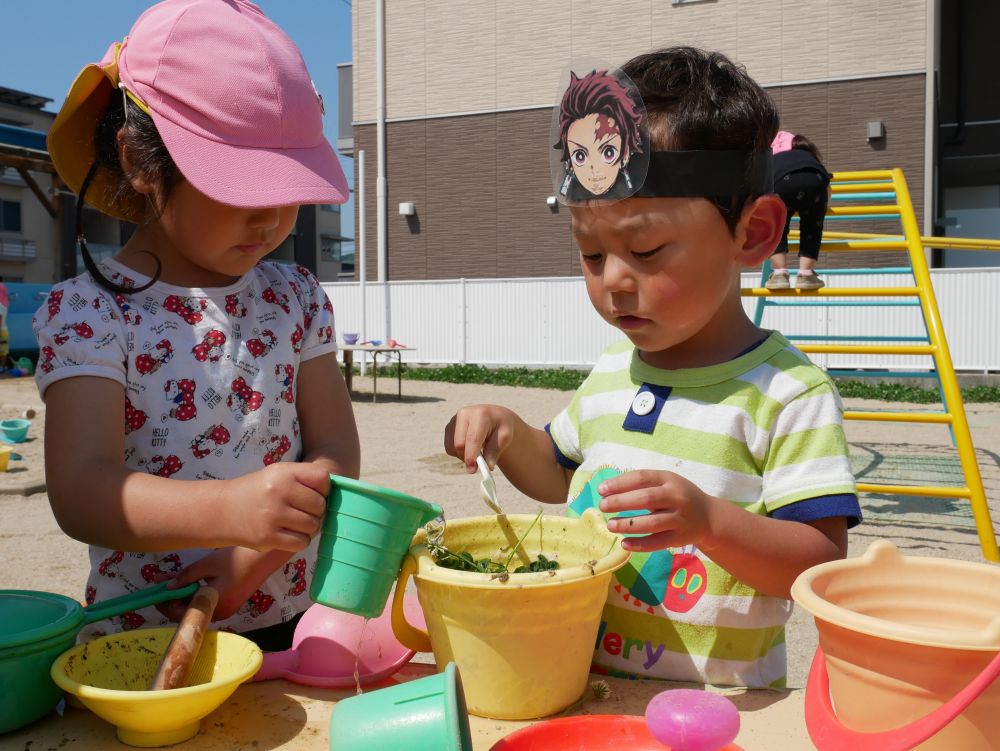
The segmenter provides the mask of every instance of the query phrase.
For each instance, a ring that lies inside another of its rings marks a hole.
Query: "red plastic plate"
[[[518,730],[493,745],[490,751],[667,751],[668,747],[658,742],[648,731],[644,717],[624,715],[583,715],[544,721]],[[739,746],[731,744],[718,751],[742,751]]]

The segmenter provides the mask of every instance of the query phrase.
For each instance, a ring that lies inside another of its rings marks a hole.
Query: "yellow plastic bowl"
[[[59,687],[75,696],[95,714],[116,726],[119,741],[132,746],[153,747],[175,744],[191,738],[198,732],[200,720],[221,705],[241,684],[256,673],[262,662],[262,652],[256,644],[236,634],[212,631],[206,634],[200,651],[189,675],[187,687],[149,692],[148,687],[175,629],[169,627],[137,630],[102,637],[70,649],[57,658],[51,669],[52,678]]]
[[[6,472],[8,468],[8,463],[10,459],[12,451],[11,447],[7,446],[0,446],[0,472]]]

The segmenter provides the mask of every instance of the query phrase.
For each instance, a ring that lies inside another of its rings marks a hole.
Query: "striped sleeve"
[[[825,380],[808,389],[789,402],[777,415],[771,432],[772,437],[764,464],[762,498],[768,513],[801,500],[828,495],[856,494],[855,480],[851,471],[847,443],[842,424],[842,407],[838,395],[829,381]]]
[[[546,427],[546,431],[553,443],[557,461],[561,465],[570,469],[576,469],[583,461],[583,456],[580,438],[580,406],[581,392],[587,383],[584,383],[575,393],[569,405],[558,414]]]

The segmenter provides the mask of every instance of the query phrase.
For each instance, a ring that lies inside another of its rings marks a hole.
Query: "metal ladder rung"
[[[907,412],[850,411],[845,411],[843,416],[845,420],[881,422],[922,423],[935,424],[945,424],[949,425],[953,423],[953,418],[951,414],[946,412],[921,412],[917,411]]]
[[[764,287],[755,287],[753,288],[743,288],[741,292],[743,297],[790,297],[794,296],[821,297],[916,297],[920,295],[919,287],[884,287],[862,288],[832,288],[826,287],[816,290],[800,290],[796,289],[778,290],[770,290]]]
[[[860,240],[823,240],[821,244],[821,251],[828,252],[865,251],[882,250],[890,250],[903,251],[908,250],[908,246],[905,242],[881,240],[872,240],[868,241]],[[789,246],[798,246],[800,241],[796,239],[789,239]]]
[[[868,191],[892,191],[893,196],[895,196],[895,187],[891,181],[877,181],[843,182],[835,181],[831,183],[831,190],[834,195],[856,193],[864,193]]]
[[[863,493],[870,493],[920,496],[932,497],[971,499],[971,490],[967,487],[888,485],[864,483],[857,483],[857,491]]]
[[[927,336],[904,336],[886,335],[882,336],[844,335],[785,335],[785,337],[791,341],[803,341],[826,342],[842,341],[847,342],[870,341],[906,341],[927,343],[929,340]]]
[[[862,345],[804,345],[797,347],[801,351],[808,354],[814,353],[821,354],[867,354],[876,355],[880,354],[889,355],[933,355],[936,351],[936,346],[928,344],[929,345],[901,345],[897,346],[891,345],[882,346]]]
[[[766,306],[795,306],[840,307],[920,307],[921,303],[916,300],[885,300],[864,302],[857,300],[841,300],[827,299],[823,300],[815,299],[811,300],[803,299],[775,299],[761,298],[762,304]]]
[[[821,272],[823,276],[852,275],[876,275],[899,274],[912,274],[912,267],[908,266],[901,267],[858,268],[847,268],[825,269]],[[788,269],[789,273],[794,276],[800,273],[795,269]]]

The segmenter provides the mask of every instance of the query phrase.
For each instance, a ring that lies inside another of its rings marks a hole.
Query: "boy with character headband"
[[[138,225],[116,256],[97,262],[89,255],[78,210],[78,238],[87,273],[57,284],[33,320],[41,354],[35,377],[46,404],[46,471],[50,504],[63,531],[90,546],[86,599],[104,601],[174,576],[174,585],[203,580],[218,590],[217,627],[242,633],[268,651],[289,648],[297,619],[311,604],[308,591],[331,474],[359,476],[358,437],[349,396],[336,361],[333,308],[315,277],[305,268],[263,260],[289,236],[301,204],[344,203],[349,193],[337,156],[322,134],[322,105],[296,44],[254,5],[244,0],[165,0],[144,11],[123,43],[112,44],[101,62],[87,66],[76,79],[48,135],[49,152],[65,184],[103,213]],[[165,624],[185,611],[176,601],[87,626],[84,635]]]
[[[569,206],[589,297],[598,313],[628,338],[607,348],[568,406],[543,429],[532,427],[505,406],[477,405],[460,409],[445,429],[445,449],[474,472],[480,451],[527,496],[550,503],[568,502],[571,515],[597,505],[633,555],[610,589],[596,643],[594,668],[614,674],[756,687],[785,685],[784,625],[791,612],[789,585],[806,567],[846,556],[847,532],[861,517],[842,427],[842,403],[829,378],[777,332],[761,330],[748,319],[740,299],[740,270],[758,266],[775,249],[785,222],[784,204],[771,191],[770,145],[779,121],[771,100],[746,73],[721,54],[680,47],[635,57],[619,70],[573,74],[553,121],[553,184],[561,201]],[[636,137],[629,112],[641,116]]]

